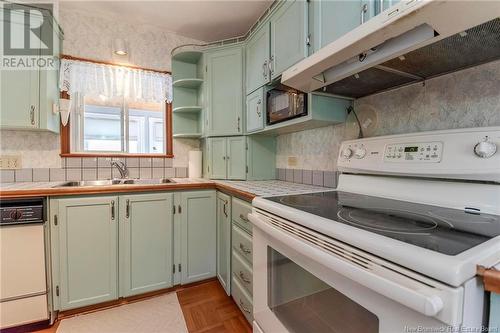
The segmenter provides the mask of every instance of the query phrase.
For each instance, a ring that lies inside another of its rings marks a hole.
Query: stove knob
[[[366,149],[362,147],[361,147],[357,149],[356,149],[354,153],[354,155],[357,159],[361,159],[365,157],[366,153]]]
[[[496,144],[490,141],[489,140],[488,136],[486,136],[483,141],[480,142],[475,145],[474,150],[475,153],[478,157],[483,158],[489,158],[493,156],[496,152],[497,148]]]
[[[345,148],[343,149],[341,154],[343,158],[348,159],[353,155],[353,152],[351,148]]]

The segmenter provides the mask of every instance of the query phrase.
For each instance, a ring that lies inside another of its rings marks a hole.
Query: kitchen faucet
[[[120,161],[112,161],[111,164],[112,168],[113,166],[117,168],[120,174],[120,178],[123,179],[128,178],[129,174],[129,171],[124,162]]]

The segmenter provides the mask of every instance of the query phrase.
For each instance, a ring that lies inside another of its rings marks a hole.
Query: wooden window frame
[[[165,115],[165,153],[158,154],[146,153],[106,153],[108,152],[99,153],[71,152],[70,141],[71,143],[71,135],[70,120],[66,126],[60,125],[60,142],[61,150],[60,157],[127,157],[150,158],[154,157],[161,158],[173,158],[173,144],[172,121],[172,103],[166,102]],[[62,55],[61,58],[66,59],[89,62],[108,65],[119,66],[156,72],[166,74],[171,74],[167,71],[161,71],[133,66],[115,64],[107,62],[98,61],[75,57],[66,55]],[[60,93],[60,99],[71,99],[67,92],[64,91]]]

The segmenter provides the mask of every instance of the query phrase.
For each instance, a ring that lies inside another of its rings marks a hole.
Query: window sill
[[[119,153],[62,153],[61,152],[60,157],[105,157],[103,158],[110,157],[125,157],[146,158],[172,158],[175,156],[172,154],[141,154]]]

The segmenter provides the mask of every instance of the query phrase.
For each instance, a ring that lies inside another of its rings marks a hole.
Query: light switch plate
[[[20,169],[21,167],[21,157],[18,155],[3,155],[1,156],[0,157],[0,169]]]
[[[293,156],[289,156],[288,159],[288,166],[293,167],[293,166],[297,166],[297,157]]]

